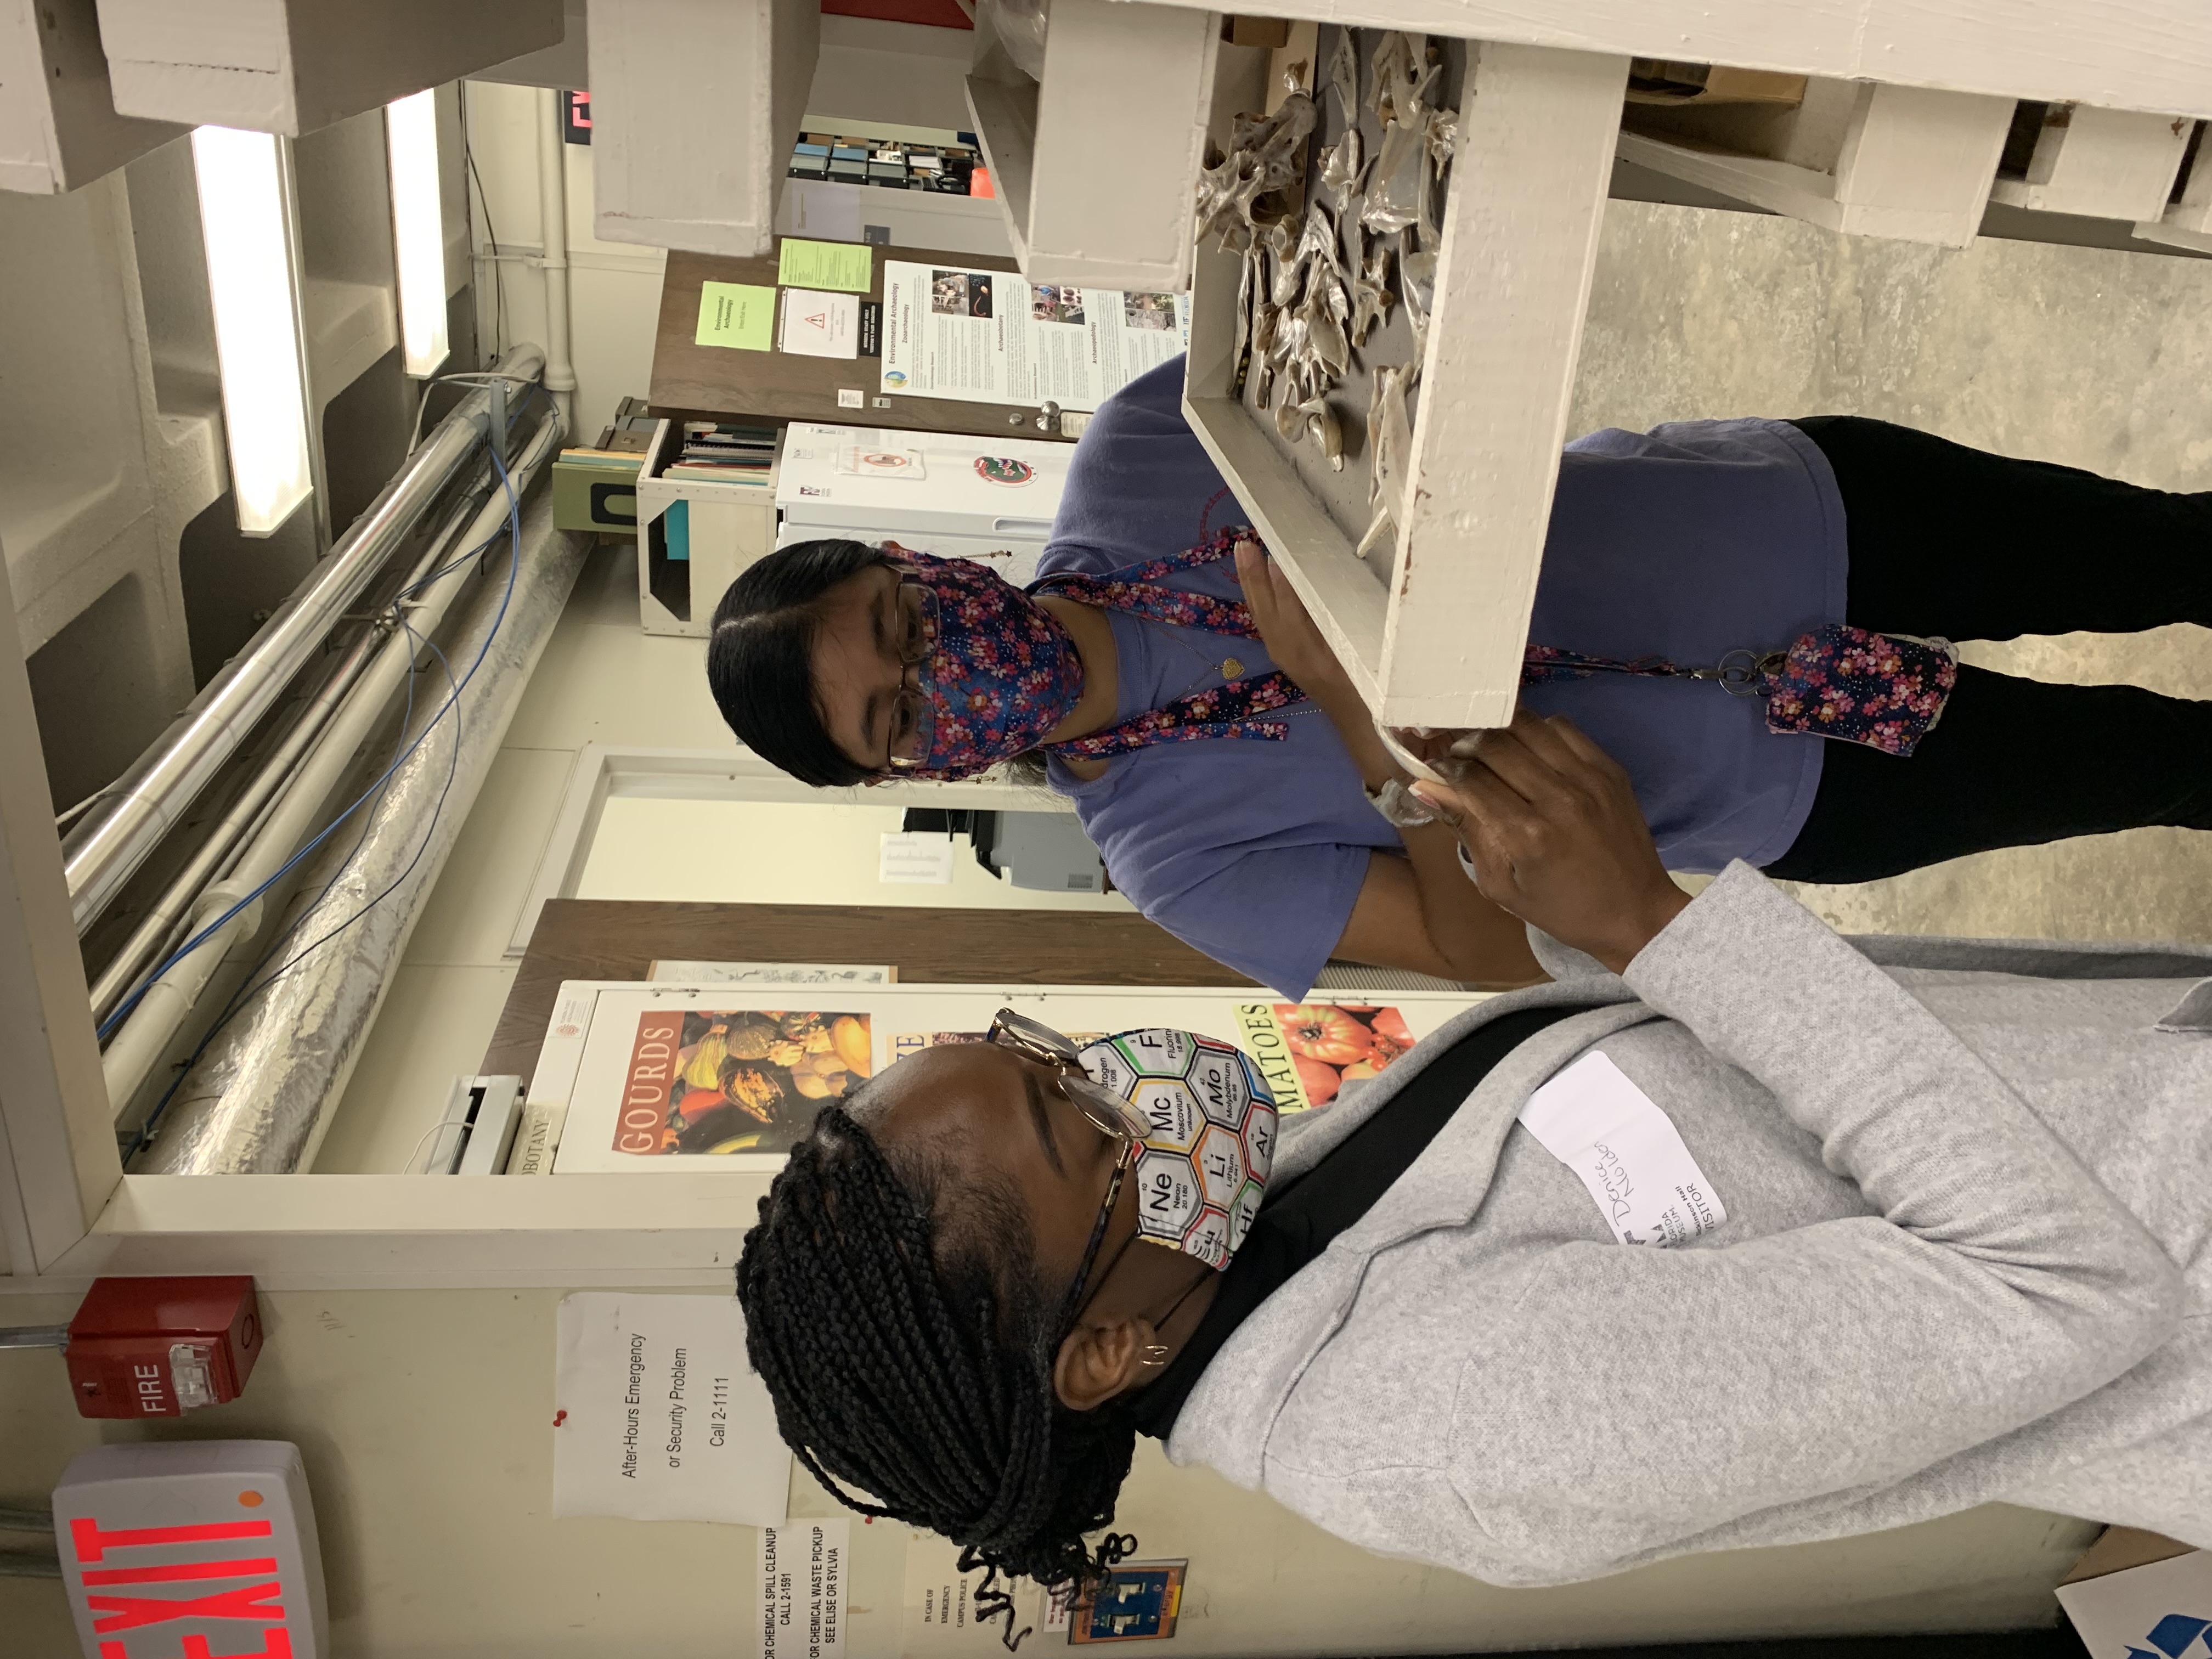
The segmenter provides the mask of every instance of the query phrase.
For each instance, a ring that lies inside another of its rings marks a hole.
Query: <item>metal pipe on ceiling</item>
[[[101,1023],[137,985],[146,969],[168,954],[185,937],[179,928],[209,884],[228,875],[245,847],[250,846],[306,754],[386,638],[375,626],[365,626],[243,787],[221,819],[97,977],[90,991],[93,1018]],[[429,548],[409,574],[406,586],[420,580],[449,555],[458,534],[481,507],[486,493],[479,488],[454,504],[430,539]]]
[[[444,647],[458,674],[483,651],[483,665],[458,713],[403,763],[375,801],[358,856],[332,843],[304,873],[305,888],[331,884],[296,926],[301,941],[344,930],[280,978],[213,1037],[180,1085],[155,1137],[132,1166],[135,1174],[276,1173],[310,1168],[331,1108],[343,1092],[426,900],[467,817],[581,567],[587,538],[552,529],[550,492],[541,492],[525,514],[519,571],[510,599],[495,566],[454,619]],[[419,707],[410,736],[426,728],[432,711]]]
[[[455,571],[407,605],[409,628],[379,635],[375,654],[337,713],[324,725],[264,827],[228,877],[201,891],[193,905],[191,930],[216,928],[195,950],[162,969],[111,1040],[102,1059],[111,1102],[119,1115],[129,1108],[145,1079],[157,1067],[231,945],[253,937],[264,908],[253,894],[281,870],[323,821],[332,793],[356,768],[358,750],[379,726],[455,601],[470,587],[469,573]],[[517,501],[560,447],[558,414],[545,413],[512,471]],[[505,490],[484,504],[459,538],[459,547],[470,550],[495,536],[508,517]],[[366,855],[374,825],[364,825],[361,848]],[[444,700],[434,692],[425,701],[434,709]],[[479,562],[497,567],[495,549]],[[418,800],[414,806],[427,815],[431,804]],[[424,574],[436,567],[435,554],[425,564]]]
[[[475,451],[493,410],[510,403],[501,387],[473,386],[297,590],[168,729],[112,787],[108,799],[78,822],[64,842],[66,874],[77,927],[81,937],[269,711]],[[539,347],[524,343],[507,353],[494,372],[530,379],[540,374],[544,358]]]

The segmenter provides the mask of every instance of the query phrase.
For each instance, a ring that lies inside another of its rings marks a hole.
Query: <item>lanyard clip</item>
[[[1765,696],[1770,682],[1787,660],[1787,650],[1778,650],[1763,653],[1740,647],[1725,654],[1715,669],[1701,672],[1698,677],[1715,679],[1728,694],[1739,696]]]

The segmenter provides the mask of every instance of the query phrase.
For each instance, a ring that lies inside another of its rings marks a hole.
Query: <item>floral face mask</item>
[[[1073,711],[1081,694],[1084,670],[1072,640],[1058,621],[1030,596],[975,560],[941,557],[886,544],[924,595],[927,639],[915,664],[919,695],[915,724],[902,756],[895,746],[891,764],[903,775],[949,780],[965,779],[1030,750]]]

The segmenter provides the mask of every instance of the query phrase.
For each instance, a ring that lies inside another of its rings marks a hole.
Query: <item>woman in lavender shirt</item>
[[[1532,620],[1531,641],[1597,657],[1705,662],[1839,622],[1899,635],[1966,639],[2212,623],[2212,494],[2168,495],[2042,463],[2006,460],[1879,421],[1829,417],[1684,422],[1577,439],[1564,455]],[[1052,724],[1020,741],[1074,807],[1118,887],[1149,916],[1207,954],[1297,998],[1331,957],[1499,986],[1537,977],[1522,926],[1486,902],[1461,870],[1449,829],[1394,829],[1367,794],[1401,772],[1285,579],[1248,543],[1236,556],[1160,577],[1160,586],[1249,605],[1261,639],[1237,637],[1047,592],[1019,604],[1058,623],[1068,646]],[[1602,676],[1528,686],[1523,706],[1571,718],[1626,768],[1669,868],[1715,872],[1738,857],[1788,880],[1864,881],[1982,850],[2154,823],[2212,830],[2212,703],[2162,697],[2131,686],[2055,686],[1965,666],[1940,724],[1910,757],[1765,729],[1763,707],[1704,683]],[[708,672],[723,715],[746,745],[810,784],[844,787],[928,760],[900,711],[922,706],[930,657],[899,634],[916,591],[894,553],[854,543],[807,543],[777,552],[738,579],[717,610]],[[1181,415],[1182,360],[1145,374],[1100,408],[1079,447],[1039,577],[1101,576],[1197,546],[1246,519]],[[1280,669],[1306,698],[1271,714],[1282,738],[1158,743],[1099,760],[1048,752],[1191,696]]]

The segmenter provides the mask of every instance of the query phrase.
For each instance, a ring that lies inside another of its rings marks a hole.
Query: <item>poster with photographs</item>
[[[1142,1026],[1186,1029],[1234,1043],[1250,1054],[1284,1112],[1325,1109],[1350,1085],[1380,1073],[1424,1036],[1481,997],[1476,993],[1392,992],[1384,1006],[1370,993],[1313,996],[1302,1004],[1250,1000],[1223,988],[848,985],[796,988],[768,984],[577,981],[563,985],[528,1097],[532,1109],[560,1107],[565,1115],[553,1173],[775,1168],[828,1103],[847,1098],[899,1060],[936,1048],[983,1042],[999,1009],[1010,1007],[1083,1043]]]
[[[895,261],[885,263],[885,331],[880,390],[887,393],[1033,405],[1052,400],[1068,410],[1088,411],[1133,379],[1182,353],[1188,346],[1189,311],[1188,295],[1027,283],[1018,273],[967,270]]]

